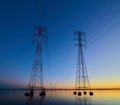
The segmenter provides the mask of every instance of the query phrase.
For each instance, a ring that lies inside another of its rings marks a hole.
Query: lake
[[[85,95],[77,96],[78,95],[73,95],[73,90],[47,90],[46,92],[46,96],[44,97],[40,97],[39,95],[39,91],[37,90],[36,89],[34,97],[25,97],[24,94],[27,91],[25,90],[0,90],[0,105],[120,105],[120,90],[93,90],[94,94],[93,96],[89,96],[89,94]]]

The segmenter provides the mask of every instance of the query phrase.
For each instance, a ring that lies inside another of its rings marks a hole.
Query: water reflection
[[[40,96],[40,104],[38,105],[43,105],[43,103],[45,96]]]
[[[75,98],[76,102],[76,105],[91,105],[91,96],[83,95],[85,96],[77,96],[76,94]]]
[[[33,97],[30,96],[26,97],[27,99],[26,105],[43,105],[43,103],[45,96],[38,96],[39,98],[39,100],[35,100],[33,96],[31,96]],[[37,102],[36,103],[36,101],[37,101]],[[39,102],[38,103],[38,101],[39,101]]]
[[[58,90],[54,91],[48,90],[47,89],[45,97],[40,97],[39,94],[40,93],[39,91],[35,91],[34,97],[25,97],[24,94],[27,91],[25,90],[0,90],[0,105],[120,105],[120,90],[94,90],[95,95],[91,96],[89,96],[89,94],[84,95],[83,93],[83,91],[81,96],[75,95],[73,95],[73,90]],[[88,91],[87,93],[89,93]]]
[[[27,98],[27,102],[26,105],[34,105],[34,101],[33,97],[28,96]]]

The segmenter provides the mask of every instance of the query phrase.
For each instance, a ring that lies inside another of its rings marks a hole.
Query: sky
[[[32,41],[33,27],[37,25],[43,24],[47,27],[48,41],[48,46],[43,48],[44,52],[43,63],[43,67],[44,83],[46,87],[69,88],[73,88],[75,83],[75,77],[77,62],[77,48],[74,44],[73,37],[74,39],[74,31],[81,31],[85,32],[87,41],[87,49],[84,49],[84,54],[91,87],[96,88],[116,88],[120,87],[120,47],[120,27],[120,0],[43,0],[41,8],[41,0],[0,0],[0,88],[23,88],[27,87],[32,69],[32,65],[34,60],[35,54],[35,43],[33,46]]]

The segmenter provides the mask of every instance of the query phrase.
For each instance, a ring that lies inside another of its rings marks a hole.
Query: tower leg
[[[41,89],[41,93],[40,91],[39,96],[45,96],[46,94],[46,93],[45,89]]]
[[[90,92],[89,95],[92,96],[93,96],[93,92]]]

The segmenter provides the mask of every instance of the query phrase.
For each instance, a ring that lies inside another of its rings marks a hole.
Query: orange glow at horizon
[[[102,81],[97,82],[99,81],[92,81],[90,84],[92,89],[93,88],[120,88],[120,84],[119,81],[114,81],[116,82],[112,81],[109,81],[105,82],[107,81],[100,82]],[[69,83],[71,82],[67,82],[59,83],[59,82],[51,85],[50,83],[44,83],[44,87],[47,88],[52,88],[61,89],[59,88],[68,89],[73,89],[75,87],[75,83],[73,82]],[[28,86],[27,81],[18,81],[20,82],[11,81],[13,82],[7,81],[3,83],[10,85],[23,87],[27,88],[27,84]]]
[[[94,83],[96,84],[91,84],[91,88],[120,88],[120,84],[116,83],[118,84],[114,83]],[[62,84],[57,84],[56,86],[52,86],[52,88],[61,88],[72,89],[76,86],[75,85],[74,83],[66,83]],[[50,86],[46,85],[46,87],[51,88]]]

